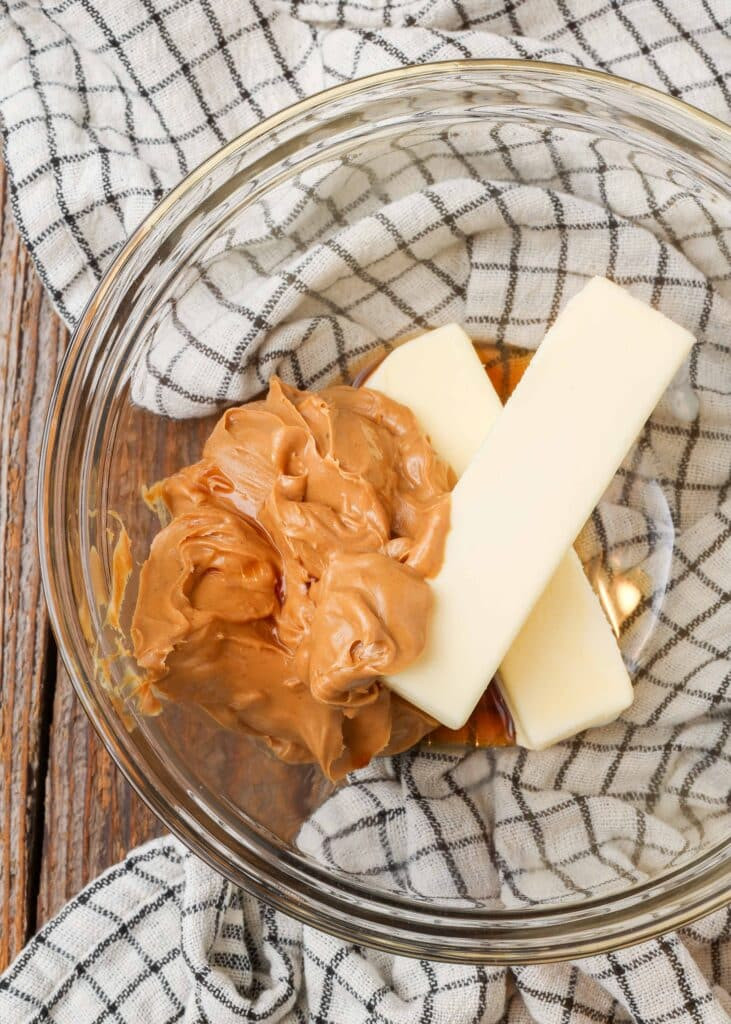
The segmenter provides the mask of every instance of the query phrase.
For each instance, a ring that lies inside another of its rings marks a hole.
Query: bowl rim
[[[339,888],[299,878],[290,870],[286,886],[267,860],[267,843],[257,837],[256,871],[233,871],[223,839],[208,835],[203,845],[191,816],[155,786],[147,785],[137,766],[118,745],[86,681],[82,679],[65,639],[64,614],[53,578],[54,553],[49,513],[48,483],[52,476],[56,417],[100,305],[146,237],[190,190],[233,154],[288,121],[342,99],[356,97],[388,84],[470,72],[518,73],[593,84],[643,99],[668,113],[696,123],[729,148],[724,155],[731,171],[731,125],[673,96],[634,81],[597,70],[556,63],[521,59],[460,59],[393,68],[330,87],[286,107],[238,135],[199,164],[162,198],[132,233],[97,284],[80,317],[58,371],[43,434],[38,483],[37,526],[43,588],[50,620],[64,665],[87,716],[117,766],[143,801],[173,834],[216,871],[269,904],[304,923],[347,940],[362,942],[394,953],[443,960],[503,964],[553,962],[615,950],[673,930],[731,902],[731,836],[680,867],[607,897],[597,896],[583,902],[489,911],[478,918],[468,910],[435,911],[412,901],[404,914],[401,898],[388,892],[364,898],[360,889],[341,879]],[[684,888],[682,904],[668,896]],[[707,866],[702,876],[692,874],[699,862]],[[400,922],[392,915],[398,905],[402,911]],[[354,921],[354,906],[360,907],[360,916]],[[328,904],[321,901],[326,889]]]

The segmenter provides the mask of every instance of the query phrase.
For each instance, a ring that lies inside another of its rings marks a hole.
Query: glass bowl
[[[516,749],[438,750],[373,765],[371,780],[387,780],[388,807],[357,776],[334,788],[311,766],[281,764],[251,742],[188,708],[170,704],[156,717],[142,715],[129,696],[130,665],[106,611],[113,585],[113,555],[121,521],[129,531],[135,564],[130,593],[158,522],[141,501],[142,487],[196,459],[217,409],[260,391],[271,372],[312,384],[348,379],[407,331],[461,319],[477,340],[535,347],[557,307],[556,279],[574,292],[602,246],[607,272],[694,329],[702,343],[701,360],[670,390],[656,435],[635,447],[578,546],[600,596],[618,572],[643,572],[649,585],[646,614],[619,625],[626,660],[646,696],[655,684],[670,592],[687,580],[728,593],[729,579],[704,580],[705,562],[673,577],[679,537],[728,499],[728,448],[718,447],[731,428],[731,400],[715,315],[694,296],[729,292],[729,129],[718,121],[653,90],[598,73],[525,61],[458,61],[390,71],[337,87],[278,113],[220,150],[168,195],[137,230],[101,281],[79,324],[60,373],[44,438],[39,515],[44,584],[59,647],[80,699],[110,753],[140,795],[175,834],[220,873],[291,916],[354,941],[417,957],[506,964],[556,960],[608,950],[672,929],[724,904],[731,896],[729,806],[707,798],[706,781],[727,771],[731,746],[725,726],[679,784],[683,759],[699,751],[671,714],[649,771],[643,699],[622,723],[563,744],[558,752],[528,755]],[[345,253],[335,274],[287,276],[294,257],[324,246],[335,252],[343,234],[420,192],[431,195],[431,216],[454,232],[454,251],[437,264],[430,289],[419,275],[433,255],[418,240],[394,240],[394,252],[353,269]],[[413,881],[409,868],[377,863],[411,842],[417,861],[434,854],[433,838],[419,839],[420,822],[454,777],[468,815],[482,808],[477,838],[465,833],[461,883]],[[478,247],[460,219],[438,204],[456,178],[493,191],[503,222],[482,224]],[[723,665],[723,655],[702,615],[681,628],[711,675]],[[379,854],[352,843],[333,854],[339,825],[355,809],[368,819]],[[290,291],[275,332],[263,331],[278,296],[261,313],[261,290],[276,273]],[[720,692],[708,695],[691,672],[701,725],[715,728],[727,710]],[[211,375],[187,392],[181,360],[210,355]],[[592,799],[609,795],[613,833],[593,834]],[[532,198],[554,212],[549,226],[517,224]],[[345,323],[352,339],[334,355],[319,335]],[[578,240],[575,204],[585,204],[596,232]],[[398,787],[418,758],[421,773],[414,793]],[[674,268],[676,256],[692,263],[694,291]],[[676,480],[666,472],[671,445],[681,445]],[[133,601],[128,597],[121,614],[122,634],[128,631]],[[499,818],[499,852],[485,823]],[[557,828],[542,829],[540,820],[555,813]],[[646,242],[660,254],[656,262],[642,253]],[[294,341],[299,316],[311,326]],[[655,839],[643,844],[637,833],[647,826]],[[588,751],[590,769],[576,773]],[[573,216],[568,234],[561,210]]]

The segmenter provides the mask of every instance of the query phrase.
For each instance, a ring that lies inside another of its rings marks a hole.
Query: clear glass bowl
[[[617,884],[598,876],[583,877],[580,892],[510,901],[485,882],[455,896],[424,893],[319,859],[301,839],[303,824],[334,795],[316,768],[281,764],[245,739],[182,707],[167,707],[159,717],[143,717],[125,697],[125,660],[112,658],[118,641],[103,617],[120,517],[129,531],[138,567],[158,524],[140,500],[141,488],[197,457],[212,417],[169,419],[141,407],[130,396],[155,392],[145,368],[170,339],[171,317],[195,297],[201,271],[212,268],[225,302],[237,313],[246,293],[251,253],[266,264],[268,238],[324,241],[384,203],[407,197],[414,179],[400,171],[405,164],[437,187],[454,173],[454,159],[471,164],[475,180],[544,188],[589,201],[611,218],[626,216],[595,176],[582,175],[582,156],[592,151],[606,173],[659,183],[667,199],[657,214],[661,227],[679,196],[690,197],[719,224],[731,222],[728,170],[731,141],[728,127],[676,100],[604,74],[524,61],[463,61],[391,71],[335,88],[283,111],[220,150],[163,200],[132,237],[101,282],[82,319],[60,372],[44,441],[39,517],[45,589],[60,650],[84,707],[113,757],[144,800],[191,849],[230,879],[296,918],[361,943],[420,957],[501,963],[557,960],[619,947],[682,924],[725,903],[731,896],[728,819],[719,813],[712,828],[699,827],[672,858],[659,856]],[[651,463],[636,494],[620,486],[606,499],[650,521],[656,545],[652,586],[662,602],[675,536],[665,482]],[[269,350],[245,375],[227,366],[223,400],[257,390],[272,369],[295,376],[292,360]],[[318,380],[348,377],[379,351],[366,307],[360,322],[366,340],[355,355],[330,362],[307,356]],[[314,183],[335,171],[335,183],[358,178],[358,198],[345,203],[337,185],[328,197],[329,219],[310,209]],[[486,749],[459,756],[482,759],[482,799],[491,800],[490,781],[516,752]],[[507,299],[485,290],[483,330],[470,326],[484,341],[495,334]],[[536,140],[549,147],[553,163],[539,175],[519,155]],[[628,661],[639,667],[652,626],[625,636]],[[513,268],[515,301],[538,283],[519,259]],[[679,417],[697,412],[697,397],[686,380],[678,385]],[[526,324],[501,340],[536,344],[544,325]],[[456,307],[437,303],[425,319],[433,325],[460,317]],[[659,796],[640,791],[627,800],[639,816]],[[214,347],[217,331],[237,329],[224,318],[200,327]],[[600,551],[590,567],[597,583],[617,568],[605,564]],[[556,867],[563,854],[550,841],[541,852],[544,863]],[[396,338],[408,325],[401,310],[385,333]],[[128,629],[133,601],[125,602],[121,624]],[[729,748],[721,743],[714,753],[727,764]],[[563,257],[559,240],[552,251],[557,268]],[[322,294],[308,296],[318,309]],[[272,216],[262,229],[262,209]]]

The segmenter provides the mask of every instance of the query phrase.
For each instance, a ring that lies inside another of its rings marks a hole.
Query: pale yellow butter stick
[[[611,629],[570,545],[692,344],[692,335],[606,280],[594,279],[569,303],[545,339],[504,411],[465,334],[452,325],[410,342],[390,355],[366,383],[411,407],[440,452],[462,475],[453,493],[451,527],[442,569],[433,582],[435,605],[425,652],[412,666],[387,681],[394,690],[451,728],[461,728],[499,665],[503,692],[515,722],[519,743],[539,749],[593,725],[610,721],[631,702],[631,687]],[[450,333],[447,371],[444,331]],[[457,453],[454,438],[464,438]]]
[[[587,728],[611,721],[632,702],[632,687],[611,627],[573,549],[569,550],[501,663],[500,684],[515,724],[517,743],[537,750]],[[461,476],[502,410],[502,404],[468,336],[459,325],[450,324],[406,343],[389,355],[367,380],[367,385],[410,407],[439,455]],[[394,681],[403,697],[418,704],[419,678],[415,675],[404,681],[403,675]],[[489,617],[483,629],[490,629]]]

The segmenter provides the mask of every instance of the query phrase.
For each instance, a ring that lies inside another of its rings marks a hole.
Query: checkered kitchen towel
[[[649,877],[729,832],[731,648],[731,359],[731,218],[646,159],[587,137],[566,160],[558,158],[553,134],[505,125],[468,154],[439,145],[407,157],[394,146],[377,206],[356,174],[300,176],[296,185],[315,202],[267,207],[194,268],[188,292],[169,304],[134,384],[137,401],[164,413],[187,417],[251,394],[274,369],[301,385],[348,373],[352,356],[419,323],[465,322],[475,336],[535,345],[560,306],[591,273],[608,274],[689,327],[699,339],[689,367],[692,390],[681,381],[655,414],[582,537],[584,559],[642,571],[654,587],[625,623],[623,650],[636,669],[636,703],[619,723],[546,752],[413,753],[375,763],[334,794],[304,827],[298,840],[306,854],[384,885],[457,900],[476,893],[516,908]],[[532,57],[594,66],[646,82],[728,119],[731,100],[731,9],[727,0],[266,0],[17,0],[0,4],[0,113],[14,214],[60,314],[73,324],[113,253],[161,195],[220,144],[284,105],[328,85],[387,67],[455,57]],[[518,1021],[718,1024],[731,1013],[731,915],[724,911],[670,936],[616,954],[564,965],[506,970],[410,961],[343,943],[277,914],[228,884],[169,839],[150,843],[99,878],[47,925],[0,981],[0,1021],[125,1022],[258,1020],[390,1024]]]

